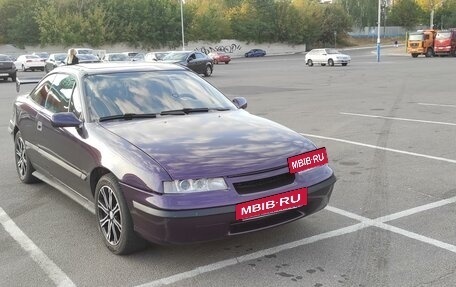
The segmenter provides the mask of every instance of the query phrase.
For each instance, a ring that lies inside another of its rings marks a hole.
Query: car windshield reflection
[[[89,110],[92,120],[119,115],[159,114],[164,111],[184,111],[185,114],[196,109],[225,110],[232,110],[236,108],[232,102],[211,85],[193,73],[185,71],[165,72],[136,72],[92,75],[85,77],[85,90],[87,95]],[[180,113],[168,113],[168,115],[179,114]]]

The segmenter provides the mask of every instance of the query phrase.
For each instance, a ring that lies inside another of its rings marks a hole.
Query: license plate
[[[10,76],[9,75],[8,73],[0,73],[0,77],[6,76]]]
[[[236,220],[244,220],[259,217],[276,213],[282,211],[307,205],[307,188],[301,188],[295,190],[246,202],[242,203],[236,205]]]

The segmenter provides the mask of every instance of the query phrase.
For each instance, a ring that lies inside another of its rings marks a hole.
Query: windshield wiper
[[[213,111],[222,111],[231,110],[228,108],[182,108],[184,109],[170,110],[160,112],[160,115],[184,115],[192,113],[206,112]]]
[[[184,109],[173,110],[169,110],[160,112],[160,115],[183,115],[191,113],[200,112],[207,112],[210,110],[207,108],[182,108]]]
[[[130,120],[138,118],[156,118],[157,114],[153,113],[136,114],[134,113],[126,113],[124,114],[114,115],[102,117],[99,118],[99,122],[111,120],[122,119],[126,120]]]

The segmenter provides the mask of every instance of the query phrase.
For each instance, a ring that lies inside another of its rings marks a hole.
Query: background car
[[[49,57],[49,53],[45,52],[33,52],[32,55],[35,55],[41,58],[43,60],[41,61],[46,61]]]
[[[7,80],[9,77],[14,83],[16,80],[17,69],[16,67],[13,60],[7,55],[1,54],[0,55],[0,78],[3,78],[3,80]]]
[[[80,64],[89,63],[100,63],[101,61],[96,55],[90,54],[81,54],[77,55]]]
[[[38,56],[29,54],[31,55],[23,55],[19,56],[15,62],[17,69],[21,69],[23,71],[31,70],[32,71],[39,70],[44,71],[45,62]]]
[[[229,99],[208,82],[182,66],[162,63],[124,64],[101,63],[61,66],[46,74],[30,92],[16,97],[8,129],[13,138],[15,166],[19,179],[24,183],[33,183],[39,179],[59,190],[95,214],[95,222],[107,248],[116,254],[127,254],[145,247],[145,240],[160,244],[192,243],[226,238],[230,236],[272,228],[312,214],[324,208],[328,203],[336,180],[332,170],[326,163],[303,172],[292,173],[287,163],[288,158],[317,150],[316,145],[300,134],[269,120],[246,112],[246,98]],[[258,212],[266,201],[268,208]],[[248,217],[238,218],[238,212]],[[278,207],[272,210],[270,204]]]
[[[261,49],[252,49],[250,50],[244,54],[246,58],[247,57],[261,57],[266,55],[266,51],[265,51]]]
[[[338,50],[330,48],[326,48],[324,49],[314,49],[307,53],[305,57],[305,61],[306,65],[311,66],[315,64],[319,64],[322,66],[328,65],[329,66],[334,66],[335,64],[339,64],[346,67],[351,60],[351,57],[348,55],[340,53]]]
[[[67,56],[67,54],[65,53],[52,53],[54,54],[50,54],[48,59],[46,60],[45,65],[45,72],[47,73],[51,71],[55,68],[59,66],[65,65],[65,60]]]
[[[163,59],[164,57],[170,53],[171,52],[150,52],[145,55],[145,59],[143,59],[147,62],[151,62],[164,60]]]
[[[138,56],[138,52],[122,52],[122,54],[124,54],[128,56],[131,61],[137,54]]]
[[[131,60],[128,55],[121,53],[106,53],[102,59],[103,62],[122,62],[131,61]]]
[[[213,53],[209,53],[208,56],[213,59],[214,64],[218,64],[220,62],[224,62],[225,64],[229,64],[230,60],[231,62],[231,57],[227,54],[223,52],[211,52]]]
[[[213,71],[213,63],[212,59],[207,56],[207,55],[200,52],[194,51],[174,51],[176,52],[171,52],[163,58],[163,62],[178,64],[187,67],[193,71],[198,74],[203,74],[207,77],[211,76]]]

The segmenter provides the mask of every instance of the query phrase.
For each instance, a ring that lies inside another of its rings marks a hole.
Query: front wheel
[[[412,57],[415,58],[419,57],[418,56],[418,54],[416,53],[412,53]]]
[[[19,178],[22,182],[28,184],[33,183],[40,181],[32,175],[34,169],[30,160],[27,154],[25,142],[22,136],[20,131],[18,131],[15,136],[15,158],[16,168]]]
[[[432,48],[429,48],[426,53],[425,56],[426,57],[430,57],[434,56],[434,53]]]
[[[206,66],[206,70],[204,74],[206,77],[212,76],[211,75],[213,70],[211,66],[209,65]]]
[[[347,63],[342,63],[342,66],[347,66]]]
[[[96,208],[96,215],[98,228],[102,234],[105,244],[112,253],[119,255],[125,255],[143,249],[146,245],[144,240],[134,232],[132,219],[127,205],[120,188],[117,178],[112,174],[106,174],[98,181],[95,192]]]
[[[308,59],[307,64],[309,66],[313,66],[313,61],[310,59]]]
[[[328,62],[328,66],[334,66],[334,62],[333,59],[329,59]]]

